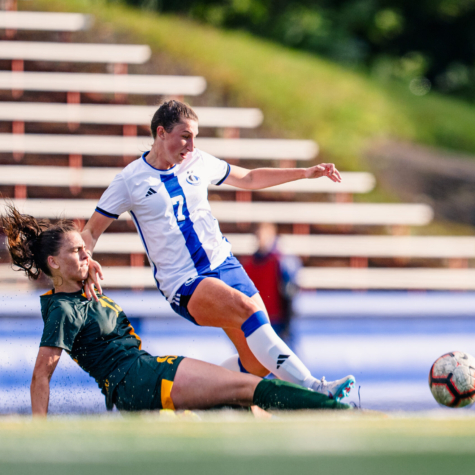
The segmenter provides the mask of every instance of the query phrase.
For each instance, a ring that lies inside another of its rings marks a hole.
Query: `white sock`
[[[258,311],[252,315],[241,327],[245,335],[249,347],[255,356],[261,364],[280,379],[309,388],[317,381],[311,374],[306,366],[301,361],[279,337],[272,328],[264,312]]]
[[[240,355],[236,354],[228,358],[220,364],[220,366],[235,372],[241,372],[241,370],[239,364],[239,356]]]
[[[244,367],[242,364],[238,353],[228,358],[220,364],[220,366],[235,372],[245,373],[249,374],[249,373]]]

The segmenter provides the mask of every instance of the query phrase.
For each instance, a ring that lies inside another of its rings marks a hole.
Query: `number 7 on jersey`
[[[183,213],[184,197],[181,195],[176,195],[178,196],[171,197],[173,207],[175,207],[175,205],[178,205],[177,216],[177,221],[180,222],[185,220],[186,219]]]

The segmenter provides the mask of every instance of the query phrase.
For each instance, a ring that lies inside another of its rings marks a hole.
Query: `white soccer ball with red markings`
[[[437,359],[431,368],[429,375],[429,385],[432,393],[437,402],[448,407],[462,407],[470,405],[475,402],[475,358],[465,352],[455,351],[446,354]]]

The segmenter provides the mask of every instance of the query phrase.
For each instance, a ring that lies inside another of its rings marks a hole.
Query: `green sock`
[[[279,409],[288,410],[311,409],[352,409],[352,407],[348,404],[338,402],[320,393],[305,388],[298,385],[279,380],[267,380],[263,379],[257,386],[253,398],[253,404],[265,409]]]

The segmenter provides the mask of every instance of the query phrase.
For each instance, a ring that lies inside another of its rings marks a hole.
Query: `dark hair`
[[[69,220],[61,220],[57,223],[53,224],[48,220],[44,219],[38,220],[31,216],[20,214],[13,204],[6,203],[6,215],[0,216],[0,222],[8,241],[8,248],[12,261],[13,265],[19,267],[18,271],[24,271],[29,278],[35,280],[39,278],[41,272],[51,277],[51,272],[48,266],[47,261],[48,256],[54,256],[58,255],[64,234],[73,231],[79,231],[73,221]]]
[[[169,133],[183,118],[198,121],[197,115],[189,105],[175,100],[171,100],[161,104],[153,116],[151,123],[151,130],[153,138],[156,139],[157,126],[161,126]]]

